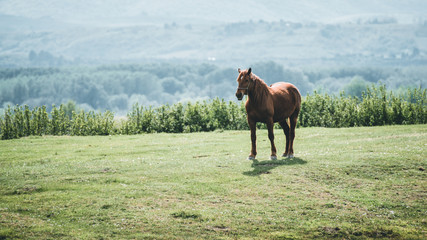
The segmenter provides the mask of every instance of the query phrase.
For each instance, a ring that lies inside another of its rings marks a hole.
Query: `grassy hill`
[[[0,239],[18,238],[31,239],[63,238],[106,239],[140,238],[153,239],[232,239],[236,238],[279,239],[347,238],[358,239],[374,238],[383,239],[424,239],[426,229],[426,156],[427,133],[425,125],[361,128],[345,128],[341,129],[307,128],[297,129],[295,145],[296,158],[269,161],[269,143],[266,131],[258,131],[258,158],[255,162],[246,160],[250,147],[249,132],[243,131],[184,134],[154,134],[130,136],[80,137],[33,137],[1,142],[0,148]],[[276,129],[276,143],[279,152],[284,150],[284,136]]]

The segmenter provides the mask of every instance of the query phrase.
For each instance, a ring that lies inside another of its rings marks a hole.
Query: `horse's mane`
[[[250,99],[255,102],[261,102],[265,99],[266,99],[267,94],[269,94],[269,88],[267,84],[260,78],[254,74],[253,73],[251,77],[254,81],[252,91],[251,90],[248,94]]]

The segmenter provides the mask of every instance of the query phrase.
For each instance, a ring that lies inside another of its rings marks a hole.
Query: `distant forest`
[[[235,100],[237,68],[245,68],[250,66],[237,66],[233,68],[210,64],[152,63],[154,64],[125,64],[81,67],[25,68],[14,68],[0,69],[0,109],[5,108],[9,105],[28,105],[32,107],[45,105],[50,109],[53,104],[58,105],[71,101],[75,102],[79,108],[87,110],[110,110],[119,115],[125,115],[135,103],[146,106],[158,106],[162,104],[210,99],[217,97],[227,100]],[[397,94],[405,92],[407,88],[425,88],[427,72],[426,68],[421,66],[409,67],[361,67],[311,68],[301,69],[285,67],[275,62],[259,62],[251,65],[253,72],[269,84],[279,81],[291,82],[298,87],[303,96],[315,91],[319,93],[339,94],[343,91],[348,95],[360,97],[365,89],[371,85],[385,84],[387,88]]]

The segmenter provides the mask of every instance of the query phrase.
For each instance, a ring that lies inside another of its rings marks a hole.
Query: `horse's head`
[[[238,87],[236,93],[236,98],[237,96],[238,100],[242,100],[244,95],[247,95],[249,87],[253,81],[253,80],[251,77],[251,68],[250,68],[247,70],[240,70],[240,68],[238,69],[239,75],[237,79],[238,85]]]

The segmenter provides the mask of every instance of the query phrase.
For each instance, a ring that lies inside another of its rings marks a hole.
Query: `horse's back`
[[[277,83],[272,83],[274,84],[270,85],[270,87],[275,88],[293,89],[297,89],[296,86],[291,83],[287,82],[275,82]]]
[[[293,99],[297,105],[301,100],[301,96],[299,91],[297,88],[297,87],[290,83],[284,82],[278,82],[271,85],[272,93],[274,95],[275,95],[288,98],[288,97],[295,98]]]

